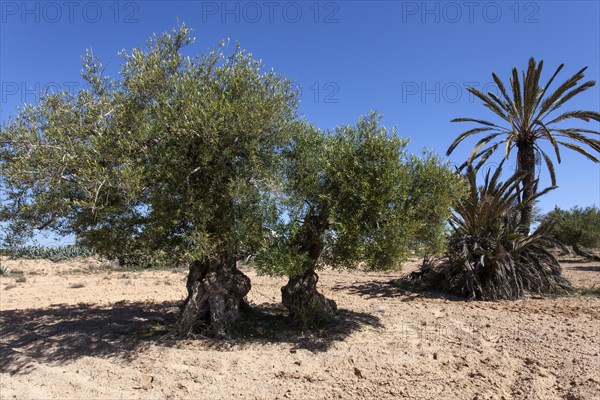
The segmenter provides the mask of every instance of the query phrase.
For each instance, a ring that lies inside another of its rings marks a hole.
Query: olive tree
[[[572,246],[574,252],[579,255],[591,259],[600,260],[600,257],[581,248],[596,249],[600,246],[600,209],[594,206],[584,207],[575,206],[569,210],[563,210],[557,207],[542,218],[542,222],[551,226],[548,235],[558,240],[566,246]]]
[[[89,85],[76,94],[60,93],[47,96],[37,105],[26,106],[2,128],[0,161],[2,179],[7,195],[0,211],[1,220],[10,222],[7,237],[14,238],[38,228],[50,229],[62,234],[74,233],[85,243],[92,244],[103,254],[137,262],[155,258],[172,263],[190,262],[187,285],[188,297],[176,327],[184,335],[200,324],[206,324],[219,334],[238,316],[238,310],[250,288],[250,279],[236,268],[236,259],[241,253],[255,251],[263,239],[265,225],[274,209],[270,205],[270,188],[280,155],[279,148],[287,143],[292,122],[296,119],[297,96],[289,81],[273,72],[266,71],[260,63],[238,46],[226,55],[226,43],[205,54],[193,58],[182,55],[182,48],[194,44],[189,29],[182,25],[171,32],[152,37],[145,47],[122,53],[121,79],[107,78],[99,60],[89,53],[84,57],[83,77]]]
[[[336,310],[335,302],[324,297],[317,289],[318,277],[315,270],[325,265],[344,268],[388,269],[398,267],[416,245],[438,251],[446,220],[450,215],[450,204],[461,192],[461,180],[448,166],[430,153],[421,158],[407,155],[405,149],[408,141],[387,130],[380,122],[381,117],[373,112],[353,126],[343,126],[332,132],[322,132],[307,124],[299,124],[292,144],[282,153],[284,160],[283,183],[276,195],[280,218],[273,226],[264,246],[257,256],[256,261],[259,272],[274,275],[287,275],[290,281],[282,288],[282,301],[291,314],[309,321],[327,320]]]

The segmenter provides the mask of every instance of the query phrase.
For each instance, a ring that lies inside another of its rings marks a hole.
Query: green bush
[[[95,249],[86,247],[76,244],[70,244],[72,245],[56,246],[30,246],[13,249],[9,251],[9,255],[11,258],[32,259],[46,259],[54,261],[83,257],[90,257],[95,255]]]
[[[543,217],[543,222],[547,223],[552,222],[552,226],[547,234],[565,244],[571,246],[575,245],[590,248],[600,248],[600,209],[594,206],[584,208],[576,206],[567,211],[557,207]]]

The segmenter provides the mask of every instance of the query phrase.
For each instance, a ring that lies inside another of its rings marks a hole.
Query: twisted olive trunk
[[[518,152],[517,156],[518,172],[522,174],[521,180],[522,184],[522,193],[519,225],[518,230],[525,235],[529,234],[533,216],[533,210],[534,204],[533,199],[536,193],[535,174],[535,160],[534,143],[529,140],[517,143]]]
[[[232,322],[239,318],[239,310],[247,305],[244,299],[251,287],[250,279],[237,268],[235,255],[224,255],[191,262],[187,282],[188,295],[176,324],[176,332],[182,336],[187,336],[202,327],[207,328],[218,336],[223,336]]]
[[[218,234],[212,233],[216,240],[223,243],[219,254],[195,261],[190,264],[187,282],[188,295],[184,303],[178,320],[176,324],[176,331],[181,336],[186,336],[201,328],[208,330],[218,336],[225,336],[230,325],[239,318],[241,308],[249,307],[245,298],[251,287],[251,280],[237,268],[237,261],[238,249]],[[231,227],[235,226],[236,221],[233,200],[225,198],[222,202],[216,220],[222,222],[229,222]],[[222,232],[224,228],[217,226],[209,226],[208,231],[213,232]]]
[[[305,217],[303,227],[298,239],[298,243],[301,250],[309,256],[309,260],[306,265],[305,272],[299,275],[291,277],[286,285],[281,289],[282,293],[282,302],[293,317],[299,317],[307,324],[317,323],[331,319],[337,309],[336,303],[332,300],[328,299],[323,295],[317,291],[318,276],[315,271],[315,269],[324,247],[324,234],[328,225],[322,212],[320,215],[312,215]]]

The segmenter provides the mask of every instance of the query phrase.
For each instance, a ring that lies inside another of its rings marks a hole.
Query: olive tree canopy
[[[83,77],[89,85],[75,94],[63,93],[47,95],[39,104],[26,106],[2,128],[0,160],[2,183],[7,195],[0,209],[0,219],[9,223],[5,239],[13,240],[31,233],[35,227],[49,229],[62,234],[74,234],[84,242],[92,245],[102,254],[129,262],[144,263],[151,259],[168,263],[196,261],[188,283],[189,296],[187,304],[197,308],[188,313],[188,327],[202,317],[222,329],[227,321],[235,318],[240,302],[250,288],[250,282],[235,266],[236,256],[256,248],[264,237],[264,224],[271,210],[267,196],[278,162],[279,148],[288,142],[290,127],[296,118],[297,96],[290,82],[272,71],[265,71],[262,64],[238,46],[226,55],[224,42],[214,50],[194,58],[183,56],[183,49],[194,41],[184,24],[169,33],[152,37],[146,47],[120,53],[123,59],[119,79],[111,79],[103,74],[102,63],[89,52],[83,58]],[[199,300],[205,292],[218,289],[205,286],[213,273],[215,285],[234,300],[209,297],[214,304]],[[214,308],[221,303],[218,316]]]
[[[335,309],[335,303],[316,291],[317,276],[314,270],[323,265],[347,268],[389,269],[397,267],[418,247],[423,251],[439,251],[443,233],[453,200],[459,196],[463,187],[461,178],[438,158],[431,154],[421,157],[409,156],[405,150],[408,140],[401,138],[381,125],[381,117],[373,112],[358,121],[356,125],[339,127],[332,132],[322,132],[307,124],[301,125],[291,145],[283,151],[285,180],[278,196],[280,217],[256,260],[260,272],[276,275],[286,275],[291,279],[282,290],[284,304],[292,313],[311,320],[329,317]]]

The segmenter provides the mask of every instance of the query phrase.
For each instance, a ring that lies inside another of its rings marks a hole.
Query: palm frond
[[[478,141],[477,143],[474,147],[471,153],[471,154],[475,154],[480,151],[482,147],[486,145],[491,141],[503,133],[501,132],[496,132],[485,137]]]
[[[505,151],[504,158],[505,160],[509,158],[511,150],[515,147],[514,140],[514,136],[510,135],[508,138],[505,142],[506,143],[505,147]]]
[[[600,135],[600,131],[591,130],[580,128],[570,128],[562,129],[554,128],[550,131],[560,133],[564,135],[567,135],[571,133],[580,133],[578,134],[585,133],[599,135]]]
[[[571,143],[559,141],[561,145],[566,147],[581,154],[590,160],[596,163],[600,162],[600,160],[596,157],[589,153],[579,146],[575,145]]]
[[[510,80],[511,85],[511,89],[513,94],[514,103],[516,108],[517,114],[518,119],[522,121],[523,113],[523,104],[520,83],[518,74],[518,70],[514,67],[512,70],[512,76]]]
[[[488,91],[487,96],[491,99],[504,110],[506,111],[509,117],[513,116],[514,117],[516,115],[513,109],[515,107],[514,106],[513,102],[505,102],[501,99],[494,93]]]
[[[551,78],[550,78],[541,92],[539,97],[536,102],[536,109],[538,108],[548,89],[560,71],[564,68],[564,64],[561,64],[555,71]],[[536,117],[536,119],[539,119],[541,115],[539,113]],[[540,61],[541,64],[544,61]]]
[[[564,137],[578,142],[586,145],[590,147],[594,150],[600,152],[600,140],[588,138],[588,137],[579,133],[572,131],[568,133],[558,133],[554,136],[560,137]]]
[[[565,112],[547,123],[549,125],[562,121],[570,119],[578,119],[587,122],[591,120],[596,121],[600,121],[600,113],[593,111],[576,110],[574,111]]]
[[[542,150],[538,145],[537,148],[538,152],[542,155],[548,170],[550,174],[551,182],[553,186],[556,186],[556,178],[555,169],[551,159],[550,158],[546,152]]]
[[[541,73],[543,62],[540,62],[539,66],[536,66],[536,62],[532,56],[529,61],[527,72],[523,83],[524,87],[523,88],[524,93],[523,98],[523,120],[528,125],[530,125],[535,108],[537,96],[540,92],[539,83],[539,77]]]
[[[492,73],[492,78],[493,76],[494,81],[500,90],[506,102],[506,104],[510,104],[514,114],[518,114],[518,110],[515,105],[515,103],[509,96],[503,83],[495,73]]]
[[[538,119],[543,119],[544,117],[551,109],[555,104],[564,94],[568,90],[577,85],[577,82],[585,76],[583,74],[587,67],[585,67],[572,76],[560,86],[548,97],[543,102],[538,115]]]
[[[484,120],[469,118],[456,118],[450,121],[453,122],[472,122],[479,123],[479,124],[497,128],[503,130],[508,131],[507,129],[500,126],[491,122]]]
[[[542,128],[537,131],[536,132],[536,137],[540,137],[545,138],[551,143],[554,149],[556,157],[557,157],[558,163],[561,163],[560,149],[559,148],[558,143],[550,131],[542,121],[536,121],[536,123]]]
[[[492,130],[494,129],[490,127],[491,128],[474,128],[465,132],[464,132],[457,137],[452,143],[449,147],[446,153],[448,155],[450,155],[455,148],[466,138],[475,134]]]
[[[497,149],[501,143],[501,142],[492,145],[486,148],[475,154],[470,155],[465,163],[460,166],[459,171],[462,170],[469,165],[475,160],[479,160],[478,167],[484,165],[491,156]],[[478,169],[480,168],[475,168]]]
[[[472,88],[468,88],[468,91],[475,96],[484,102],[484,105],[491,110],[497,115],[504,120],[509,121],[509,119],[505,111],[509,111],[501,107],[499,107],[497,103],[481,92],[476,89],[471,87]]]
[[[594,81],[589,81],[576,88],[569,92],[559,99],[549,111],[550,112],[554,111],[562,106],[566,102],[572,98],[576,95],[581,93],[585,91],[594,86],[595,86],[596,82]]]

